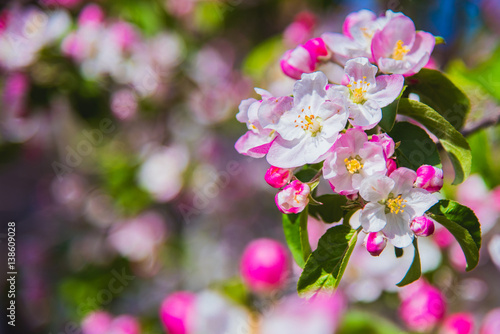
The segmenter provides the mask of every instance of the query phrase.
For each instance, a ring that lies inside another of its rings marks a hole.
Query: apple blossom
[[[358,57],[365,57],[372,60],[371,44],[375,32],[381,30],[391,18],[404,15],[401,13],[395,13],[390,10],[386,11],[385,15],[377,18],[375,13],[364,9],[357,12],[353,12],[347,16],[343,24],[343,34],[326,32],[321,36],[327,46],[332,52],[332,56],[335,61],[343,65],[350,59]]]
[[[281,212],[286,213],[298,213],[304,210],[307,205],[309,201],[310,187],[305,183],[303,183],[298,180],[294,180],[286,186],[281,191],[276,194],[275,199],[276,204]]]
[[[403,15],[392,17],[383,28],[374,34],[371,46],[372,55],[380,70],[385,73],[394,73],[407,75],[411,75],[419,72],[428,62],[431,54],[435,45],[435,38],[432,34],[422,31],[416,32],[414,23],[411,19]]]
[[[426,190],[430,192],[436,192],[440,191],[443,185],[443,170],[439,168],[428,165],[421,165],[417,170],[417,178],[415,182],[415,186]]]
[[[409,329],[422,332],[427,332],[433,329],[441,319],[442,320],[446,312],[446,301],[444,296],[439,290],[423,280],[420,280],[405,288],[400,294],[400,296],[402,301],[399,310],[399,314],[401,318],[405,323]]]
[[[285,169],[273,166],[271,166],[267,171],[265,175],[265,179],[268,184],[275,188],[280,188],[284,186],[289,183],[293,175],[293,174],[291,169]]]
[[[364,244],[368,252],[373,256],[379,256],[385,248],[387,243],[387,240],[384,234],[380,232],[371,232],[366,235],[366,236],[364,240]]]
[[[253,291],[261,293],[267,293],[273,290],[283,288],[290,270],[289,265],[288,250],[280,243],[270,239],[258,239],[251,242],[246,248],[243,254],[240,264],[240,272],[245,282]]]
[[[323,167],[323,177],[328,180],[334,191],[342,195],[348,195],[357,193],[360,187],[362,180],[370,176],[377,175],[382,176],[386,174],[386,161],[384,155],[384,148],[380,143],[368,141],[368,137],[364,131],[359,128],[353,128],[347,130],[345,134],[340,135],[330,151],[326,154],[326,158]]]
[[[289,168],[301,166],[305,164],[318,162],[321,156],[329,150],[335,141],[340,131],[344,129],[347,121],[347,114],[345,106],[345,97],[332,89],[326,89],[328,82],[326,75],[321,72],[315,72],[310,74],[303,74],[302,79],[295,82],[293,93],[293,106],[281,116],[277,122],[268,122],[263,128],[275,130],[278,135],[272,144],[267,155],[267,160],[271,165],[283,168]],[[266,121],[265,113],[260,114]],[[260,123],[263,124],[262,117]]]
[[[341,86],[335,86],[333,89],[346,95],[349,114],[349,120],[353,126],[360,126],[366,129],[374,128],[382,118],[382,108],[393,102],[400,95],[404,82],[404,78],[400,75],[380,75],[376,77],[377,67],[371,64],[367,58],[363,57],[357,57],[346,62],[345,69],[345,73],[349,81],[347,87]]]
[[[416,177],[416,173],[408,168],[400,167],[392,173],[390,177],[384,176],[372,176],[362,181],[359,193],[368,202],[362,210],[360,216],[360,222],[366,232],[375,232],[382,231],[391,243],[396,247],[403,248],[409,246],[414,238],[414,234],[410,227],[410,222],[416,217],[421,216],[431,207],[438,202],[438,199],[425,190],[412,187]]]
[[[160,309],[160,318],[164,326],[170,334],[188,334],[192,333],[194,324],[193,321],[196,295],[190,292],[180,291],[181,292],[176,292],[168,296],[162,303]]]
[[[428,217],[424,215],[425,216],[421,216],[414,218],[410,224],[410,228],[414,233],[415,235],[425,237],[429,236],[433,234],[435,229],[434,221]]]
[[[241,154],[250,156],[256,158],[261,158],[267,154],[272,143],[276,137],[276,131],[270,129],[264,128],[264,124],[267,125],[277,121],[282,114],[287,110],[291,108],[293,99],[288,96],[276,98],[266,91],[261,89],[256,89],[256,92],[262,95],[262,100],[258,100],[251,98],[242,101],[239,106],[239,111],[235,118],[242,123],[246,123],[248,130],[246,134],[239,138],[235,145],[236,150]],[[261,125],[261,121],[266,122]]]
[[[112,317],[109,313],[102,311],[96,311],[87,315],[83,320],[81,325],[83,334],[101,334],[106,332],[110,325],[112,321]]]

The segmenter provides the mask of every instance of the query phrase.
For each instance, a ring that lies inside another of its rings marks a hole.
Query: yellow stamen
[[[403,213],[404,211],[403,207],[406,207],[406,203],[407,201],[401,198],[401,195],[399,195],[395,198],[391,198],[387,199],[386,203],[386,207],[391,211],[389,212],[397,214],[400,212]]]
[[[394,48],[393,52],[392,57],[394,60],[402,60],[406,54],[410,51],[410,48],[408,46],[404,46],[402,40],[398,40],[395,47]]]
[[[350,174],[354,174],[358,172],[363,168],[363,164],[357,159],[355,158],[351,159],[346,158],[344,161],[347,170]]]

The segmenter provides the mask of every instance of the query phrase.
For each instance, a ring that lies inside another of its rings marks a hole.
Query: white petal
[[[396,214],[388,213],[387,216],[387,223],[383,231],[386,236],[393,246],[403,248],[408,246],[413,242],[414,235],[409,226],[410,221],[408,215],[404,214]]]
[[[367,203],[361,212],[359,220],[363,228],[367,232],[377,232],[381,230],[386,227],[387,221],[385,210],[385,206],[378,203]]]
[[[425,212],[438,202],[438,199],[434,195],[423,189],[414,188],[403,198],[407,201],[406,205],[411,208],[414,212],[414,217],[423,215]]]
[[[360,191],[360,195],[366,200],[372,202],[377,202],[386,199],[393,188],[395,183],[392,179],[386,176],[373,176],[363,180],[361,184]]]

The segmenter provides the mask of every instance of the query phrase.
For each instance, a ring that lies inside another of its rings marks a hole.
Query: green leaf
[[[382,108],[382,118],[378,125],[385,131],[388,132],[393,128],[395,122],[399,101],[399,99],[397,99],[385,107]]]
[[[342,276],[344,272],[357,240],[357,235],[361,229],[354,230],[345,225],[337,225],[327,230],[325,234],[320,238],[317,249],[311,255],[307,261],[302,274],[299,279],[297,287],[300,296],[311,297],[321,291],[331,292],[338,287]]]
[[[342,321],[336,333],[339,334],[403,334],[407,333],[388,320],[371,312],[370,313],[362,311],[352,311],[350,310],[343,316]]]
[[[449,156],[455,171],[455,178],[453,184],[459,184],[465,180],[470,174],[472,157],[469,145],[464,137],[444,118],[437,112],[425,104],[404,98],[402,98],[399,105],[398,113],[408,116],[418,121],[422,124],[439,139],[443,147]]]
[[[421,265],[418,247],[417,240],[417,238],[414,238],[413,242],[414,250],[414,258],[412,263],[404,278],[398,283],[397,284],[398,287],[402,287],[411,283],[412,283],[420,278],[421,274]]]
[[[310,215],[316,218],[321,220],[326,223],[332,223],[340,221],[344,217],[345,211],[343,207],[347,204],[347,197],[336,194],[326,194],[328,195],[323,195],[316,198],[317,201],[323,203],[322,205],[311,206],[309,207]]]
[[[432,213],[431,217],[449,230],[459,243],[465,256],[467,263],[466,271],[470,271],[477,266],[479,259],[479,252],[481,245],[481,230],[479,221],[473,211],[469,208],[451,200],[441,200],[428,211]]]
[[[295,173],[295,175],[297,179],[304,183],[311,181],[316,175],[319,171],[319,169],[317,169],[309,165],[305,165],[302,169]]]
[[[407,167],[416,171],[421,165],[426,164],[435,166],[440,165],[441,162],[436,144],[432,140],[426,132],[421,128],[413,124],[406,122],[398,122],[389,134],[390,137],[396,142],[400,142],[399,146],[395,152],[399,167]]]
[[[311,252],[311,250],[308,238],[307,227],[307,223],[308,215],[307,208],[299,214],[282,214],[282,221],[285,237],[289,248],[296,263],[302,268],[304,268],[305,263]]]
[[[403,256],[403,250],[402,248],[394,247],[395,251],[395,255],[398,259],[399,258]]]
[[[424,68],[416,74],[406,79],[408,86],[406,92],[418,94],[421,102],[427,104],[442,116],[454,127],[458,130],[462,128],[470,109],[470,102],[467,96],[450,80],[440,71]]]

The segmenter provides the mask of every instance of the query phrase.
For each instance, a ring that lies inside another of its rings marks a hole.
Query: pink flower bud
[[[298,45],[295,49],[286,51],[281,60],[280,61],[280,65],[284,74],[292,78],[297,79],[301,79],[301,75],[304,73],[310,73],[314,71],[315,67],[315,63],[312,59],[308,51],[301,45]]]
[[[468,313],[456,313],[446,318],[438,334],[470,334],[474,333],[474,320],[472,315]]]
[[[305,49],[310,53],[311,58],[315,63],[319,62],[320,58],[327,57],[329,53],[327,48],[322,38],[315,38],[309,40],[303,45]]]
[[[98,25],[103,22],[104,18],[104,13],[100,6],[99,6],[95,4],[90,4],[86,6],[85,6],[80,13],[78,19],[78,24],[81,25]]]
[[[500,308],[496,308],[488,312],[482,322],[481,328],[480,330],[480,334],[496,334],[500,333]]]
[[[275,289],[280,289],[285,285],[287,277],[290,271],[289,264],[290,263],[287,249],[279,242],[269,239],[259,239],[250,243],[246,248],[243,254],[240,265],[240,272],[246,284],[254,291],[260,293],[268,293]]]
[[[372,232],[367,234],[364,240],[364,243],[367,250],[372,256],[379,256],[385,248],[387,243],[387,240],[385,236],[382,232]]]
[[[424,281],[420,280],[407,287],[401,294],[402,302],[399,309],[399,314],[402,320],[404,321],[408,328],[414,331],[428,332],[441,320],[442,320],[446,312],[446,302],[443,294],[436,288]]]
[[[283,213],[298,213],[304,210],[307,205],[309,201],[308,196],[310,192],[310,188],[307,184],[303,183],[298,180],[294,180],[286,186],[285,185],[284,189],[277,193],[275,197],[275,201],[279,209]]]
[[[265,175],[265,179],[267,183],[271,186],[275,188],[280,188],[284,186],[289,183],[291,179],[293,174],[292,173],[292,169],[286,169],[273,166],[271,166],[267,171]]]
[[[429,236],[433,234],[435,229],[434,221],[428,217],[426,216],[421,216],[414,218],[410,225],[411,230],[416,234],[414,235],[425,237]]]
[[[386,159],[390,158],[394,153],[395,149],[395,145],[394,141],[391,137],[386,134],[380,134],[378,135],[373,135],[370,141],[370,142],[374,142],[379,143],[382,145],[384,151],[384,155]]]
[[[290,45],[294,46],[304,42],[310,35],[316,24],[316,20],[315,15],[309,12],[301,12],[295,17],[294,22],[287,27],[284,32],[284,40]]]
[[[387,172],[387,176],[390,176],[394,170],[395,171],[397,169],[397,165],[394,159],[387,159],[386,162]]]
[[[106,312],[102,311],[97,311],[89,314],[84,318],[81,325],[83,334],[99,334],[106,333],[111,325],[112,319],[111,315]]]
[[[168,296],[162,303],[160,310],[160,318],[164,326],[167,330],[169,334],[188,334],[192,333],[192,327],[194,307],[196,296],[190,292],[182,291],[180,292],[176,292]]]
[[[442,188],[443,184],[443,173],[442,169],[438,168],[428,165],[421,165],[417,170],[417,178],[415,182],[415,186],[426,190],[430,192],[437,192]]]

